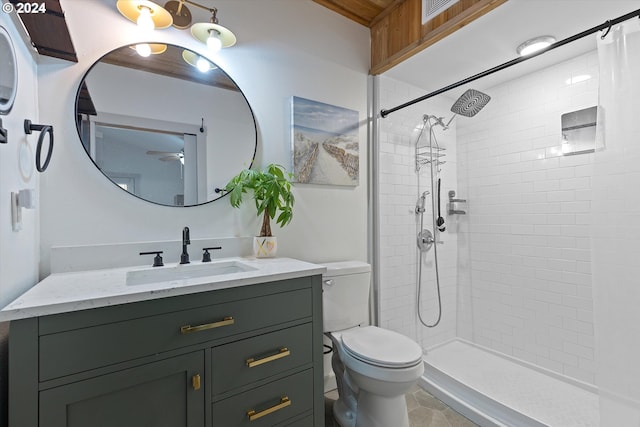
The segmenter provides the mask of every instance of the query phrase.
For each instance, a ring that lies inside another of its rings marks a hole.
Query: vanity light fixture
[[[525,56],[546,48],[557,41],[554,36],[540,36],[528,40],[519,45],[516,50],[519,56]]]
[[[163,44],[151,43],[141,43],[130,47],[135,50],[136,50],[139,55],[143,57],[147,57],[151,55],[159,54],[164,53],[167,49],[167,45]]]
[[[172,25],[173,21],[172,15],[160,5],[149,0],[118,0],[116,6],[119,12],[128,19],[133,22],[137,23],[140,28],[146,31],[168,28]]]
[[[189,64],[195,67],[200,71],[204,73],[216,68],[218,68],[205,58],[193,52],[187,50],[183,50],[182,55],[183,59]]]
[[[140,28],[146,31],[166,28],[172,25],[179,29],[188,29],[191,25],[191,32],[194,38],[206,44],[211,51],[216,52],[223,48],[232,47],[236,42],[236,36],[227,28],[219,24],[217,16],[218,9],[214,7],[207,7],[190,0],[171,0],[165,3],[164,7],[150,0],[117,0],[116,6],[120,13],[132,22],[136,22]],[[186,4],[188,4],[209,11],[211,15],[210,21],[192,24],[192,15]]]
[[[223,26],[219,25],[217,17],[217,8],[213,8],[209,9],[212,15],[209,23],[196,23],[191,28],[191,32],[194,38],[206,44],[209,50],[216,52],[223,48],[232,47],[236,42],[236,37],[230,30]]]
[[[151,48],[149,44],[145,43],[143,43],[135,45],[135,49],[140,56],[143,57],[147,57],[151,55]]]

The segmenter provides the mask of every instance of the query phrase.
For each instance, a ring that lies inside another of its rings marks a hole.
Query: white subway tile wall
[[[561,156],[561,114],[598,105],[597,54],[592,52],[486,90],[493,99],[476,118],[457,122],[458,168],[458,184],[469,200],[467,231],[459,235],[459,298],[472,304],[472,315],[459,316],[459,322],[471,322],[461,327],[472,334],[465,337],[477,343],[588,383],[595,382],[593,312],[590,260],[591,256],[589,232],[591,208],[591,184],[593,153]],[[566,82],[570,75],[591,74],[592,80],[568,86]]]
[[[446,231],[438,234],[438,239],[444,243],[438,245],[439,270],[443,313],[441,323],[434,329],[426,328],[419,324],[416,310],[417,288],[417,235],[419,227],[419,216],[415,214],[416,203],[420,194],[426,190],[431,191],[430,171],[428,165],[423,165],[418,175],[415,169],[415,145],[423,123],[423,115],[444,116],[447,121],[452,114],[449,110],[453,100],[442,98],[426,101],[391,114],[380,122],[379,193],[380,235],[380,294],[380,326],[405,334],[416,340],[425,348],[455,337],[457,324],[457,228],[458,218],[445,215],[448,190],[456,190],[457,168],[455,137],[455,126],[446,131],[439,127],[434,128],[435,137],[439,146],[446,149],[438,176],[441,180],[441,213],[445,221]],[[434,323],[437,318],[438,310],[434,263],[434,250],[430,249],[423,257],[421,312],[423,319],[429,323]],[[425,90],[385,77],[380,77],[380,101],[382,108],[389,108],[425,94]],[[427,196],[423,227],[433,232],[431,196]],[[425,130],[420,139],[420,145],[428,145],[429,131]]]
[[[380,122],[379,192],[380,234],[380,325],[418,340],[424,349],[457,336],[583,381],[594,383],[595,375],[589,232],[591,208],[591,182],[593,154],[561,156],[561,114],[597,105],[597,54],[589,53],[486,90],[493,100],[474,118],[457,117],[450,130],[434,129],[438,143],[446,148],[446,164],[441,166],[443,216],[448,223],[438,250],[443,306],[442,323],[432,330],[421,326],[416,315],[416,248],[417,218],[414,211],[419,191],[431,190],[428,168],[421,170],[419,185],[415,169],[414,148],[423,114],[450,117],[449,109],[454,99],[440,96],[391,114]],[[383,76],[378,82],[381,108],[388,108],[425,94],[423,90]],[[423,266],[423,317],[428,321],[436,320],[437,308],[433,254],[431,249]],[[446,200],[449,189],[469,202],[460,208],[467,211],[467,215],[446,216]],[[564,83],[570,76],[586,73],[592,76],[591,80],[568,86]],[[427,206],[425,228],[431,229],[431,208]]]

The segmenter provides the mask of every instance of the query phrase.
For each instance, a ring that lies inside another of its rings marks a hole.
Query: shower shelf
[[[440,152],[446,150],[446,148],[435,147],[434,146],[430,152],[429,147],[422,146],[424,147],[417,147],[415,152],[416,156],[416,170],[419,170],[421,165],[429,164],[433,162],[438,166],[446,163],[447,162],[439,159],[447,155]]]
[[[439,157],[443,157],[447,155],[443,153],[435,153],[431,154],[427,152],[422,153],[420,152],[416,153],[420,156],[430,157],[434,157],[438,158]]]

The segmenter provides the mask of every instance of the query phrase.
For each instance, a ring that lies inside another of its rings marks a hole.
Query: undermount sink
[[[216,261],[208,263],[188,264],[180,264],[169,267],[158,267],[141,270],[128,271],[126,275],[126,285],[137,285],[148,284],[158,282],[174,281],[212,276],[217,276],[257,270],[258,269],[238,260],[229,260],[227,261]]]

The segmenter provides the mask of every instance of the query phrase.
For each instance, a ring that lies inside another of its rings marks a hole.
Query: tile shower
[[[449,109],[455,98],[436,97],[397,112],[379,122],[378,162],[379,274],[378,280],[379,318],[380,325],[414,338],[427,350],[458,338],[587,385],[594,384],[596,376],[591,269],[590,225],[593,153],[562,156],[561,114],[598,105],[598,53],[591,52],[492,87],[481,89],[492,97],[491,102],[474,118],[457,117],[449,130],[434,129],[439,144],[446,148],[446,164],[442,165],[442,209],[448,228],[440,235],[439,258],[443,311],[442,323],[433,329],[423,328],[416,319],[416,216],[413,212],[419,192],[430,188],[428,168],[421,172],[419,188],[415,170],[414,147],[423,113],[450,118]],[[426,91],[383,76],[378,79],[379,105],[386,108],[423,95]],[[428,319],[435,319],[437,305],[432,251],[427,254],[423,276],[422,314]],[[445,215],[448,190],[455,190],[459,198],[467,199],[466,215]],[[589,74],[591,79],[572,85],[565,83],[570,77]],[[425,217],[426,228],[431,228],[429,207]]]

